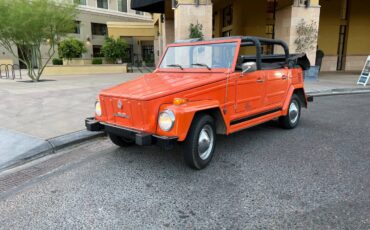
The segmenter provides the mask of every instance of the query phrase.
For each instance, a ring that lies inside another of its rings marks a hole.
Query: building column
[[[174,19],[166,18],[165,19],[163,29],[163,33],[165,34],[164,41],[164,47],[165,47],[169,44],[175,43],[174,42],[175,38],[174,37],[175,30],[174,23]]]
[[[302,19],[308,24],[315,23],[317,31],[319,27],[320,15],[320,11],[319,0],[294,0],[291,5],[286,6],[276,10],[275,29],[275,38],[283,40],[288,43],[289,48],[291,53],[295,53],[297,46],[294,42],[297,38],[296,26],[300,23]],[[310,61],[312,66],[315,65],[316,54],[317,46],[317,37],[312,45],[313,49],[305,51]]]
[[[196,24],[198,23],[202,25],[203,28],[202,31],[204,35],[204,39],[208,39],[212,38],[212,20],[213,8],[211,0],[178,0],[174,10],[175,18],[174,22],[175,30],[175,40],[180,40],[189,39],[189,28],[191,23]]]

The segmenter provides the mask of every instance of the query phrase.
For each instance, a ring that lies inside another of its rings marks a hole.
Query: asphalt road
[[[183,164],[179,148],[169,151],[163,151],[156,147],[135,147],[124,149],[117,148],[104,138],[75,147],[37,161],[13,171],[0,174],[0,229],[190,229],[370,229],[370,94],[317,98],[303,114],[299,127],[289,131],[280,129],[274,121],[227,137],[219,137],[215,156],[210,166],[201,172],[189,169]]]

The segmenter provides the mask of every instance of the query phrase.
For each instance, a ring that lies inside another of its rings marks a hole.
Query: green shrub
[[[119,38],[115,39],[113,37],[109,37],[107,38],[106,38],[101,50],[101,52],[105,58],[109,63],[116,63],[118,58],[124,60],[127,54],[127,49],[128,45],[127,44],[123,39]]]
[[[63,65],[63,60],[59,58],[53,58],[52,60],[52,64],[55,65]]]
[[[103,62],[102,58],[96,58],[92,59],[92,64],[96,65],[99,64],[103,64]]]
[[[58,48],[58,52],[60,57],[63,58],[70,60],[73,58],[80,58],[83,53],[87,52],[84,42],[81,41],[71,37],[72,38],[68,38],[59,43]]]
[[[193,39],[198,38],[203,41],[204,35],[202,31],[203,29],[203,25],[198,23],[196,24],[191,23],[189,27],[189,38]]]

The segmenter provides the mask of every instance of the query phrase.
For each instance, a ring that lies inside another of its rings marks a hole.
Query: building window
[[[144,61],[147,67],[148,66],[154,66],[154,46],[152,45],[143,45],[142,48],[142,58]]]
[[[266,27],[266,32],[265,30],[266,36],[266,37],[270,38],[274,38],[274,24],[267,24]]]
[[[232,5],[230,5],[226,7],[223,10],[223,27],[231,26],[233,22],[233,9]]]
[[[107,34],[107,26],[106,24],[92,23],[91,24],[92,35],[101,35],[106,36]]]
[[[108,0],[97,0],[97,7],[99,8],[108,9]]]
[[[275,25],[273,24],[267,24],[265,28],[265,33],[267,38],[269,38],[274,39],[275,27]],[[274,50],[273,51],[274,47],[273,45],[264,45],[262,48],[262,53],[267,54],[273,54]]]
[[[75,21],[75,22],[74,32],[72,33],[79,34],[80,34],[80,21]]]
[[[128,8],[127,7],[127,0],[118,0],[118,11],[123,12],[127,12]]]
[[[274,20],[275,20],[276,9],[278,4],[278,1],[276,0],[267,0],[267,19]]]
[[[267,13],[274,13],[276,8],[277,2],[276,0],[267,0]]]
[[[80,5],[86,5],[86,0],[74,0],[74,3]]]

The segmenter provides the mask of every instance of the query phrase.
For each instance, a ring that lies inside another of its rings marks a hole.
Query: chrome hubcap
[[[296,123],[298,119],[299,111],[298,106],[296,101],[294,101],[290,104],[289,111],[289,117],[292,124]]]
[[[214,144],[214,136],[212,127],[209,125],[205,125],[202,129],[199,136],[198,143],[198,152],[199,156],[202,160],[206,160],[210,155]]]

